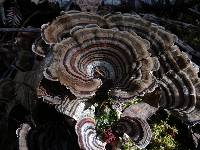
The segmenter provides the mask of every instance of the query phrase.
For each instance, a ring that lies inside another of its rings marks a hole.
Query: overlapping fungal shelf
[[[17,129],[16,133],[19,139],[19,150],[28,150],[27,139],[26,141],[27,137],[27,136],[29,132],[31,129],[30,125],[28,124],[23,124],[20,126],[21,127]]]
[[[197,99],[197,98],[194,80],[196,82],[198,82],[199,78],[198,80],[197,70],[193,65],[188,58],[184,57],[185,54],[180,52],[180,50],[176,47],[177,48],[173,48],[171,52],[168,52],[168,55],[164,56],[163,54],[162,57],[164,61],[165,59],[165,65],[163,65],[163,68],[168,68],[166,73],[164,74],[159,82],[163,90],[163,94],[161,100],[161,106],[163,106],[166,108],[175,109],[179,109],[179,111],[184,111],[187,113],[191,112],[195,107]]]
[[[70,35],[70,31],[73,27],[80,26],[84,26],[90,24],[95,24],[99,26],[100,27],[105,28],[107,27],[107,23],[106,20],[104,20],[102,16],[96,15],[95,14],[91,15],[91,13],[77,11],[73,10],[75,11],[62,12],[64,13],[62,15],[57,17],[55,20],[50,23],[42,25],[42,37],[46,43],[50,44],[54,44],[60,42],[63,38],[64,37],[69,37]]]
[[[75,119],[75,120],[79,120],[81,118],[82,114],[84,111],[85,106],[84,102],[87,100],[81,99],[70,100],[67,96],[61,103],[61,104],[55,106],[55,107],[57,111],[62,113]]]
[[[76,127],[76,132],[78,136],[78,141],[81,149],[86,150],[93,150],[97,149],[100,150],[104,150],[105,148],[106,143],[101,141],[97,136],[95,128],[95,121],[94,119],[89,117],[86,117],[82,119],[77,122]]]
[[[131,33],[136,34],[149,41],[151,45],[151,51],[152,56],[156,56],[158,58],[160,65],[159,69],[154,74],[157,79],[158,85],[162,91],[162,97],[160,101],[160,106],[169,109],[173,109],[187,113],[193,111],[195,107],[197,96],[196,90],[195,85],[199,83],[198,70],[195,66],[189,59],[186,54],[180,51],[178,47],[175,43],[177,39],[176,36],[164,30],[164,28],[145,20],[137,15],[124,14],[119,13],[119,14],[110,15],[106,16],[106,20],[107,19],[111,28],[114,27],[124,31],[128,31]]]
[[[60,112],[76,119],[76,130],[80,147],[85,150],[91,149],[105,149],[105,143],[96,137],[95,125],[95,121],[94,117],[88,116],[82,116],[79,112],[85,113],[85,102],[90,103],[90,98],[95,96],[98,90],[104,85],[109,84],[109,88],[106,94],[111,97],[116,101],[124,102],[128,101],[137,96],[145,97],[147,93],[153,93],[156,88],[160,90],[160,95],[157,106],[152,106],[146,102],[142,102],[138,104],[130,106],[123,111],[120,118],[113,126],[113,132],[119,136],[126,133],[139,148],[144,148],[149,144],[152,134],[147,121],[158,109],[167,109],[187,123],[194,123],[200,121],[199,109],[200,101],[200,80],[198,76],[198,69],[195,64],[191,62],[186,53],[182,52],[175,43],[177,39],[175,35],[167,31],[162,27],[150,22],[135,14],[128,14],[116,13],[103,16],[86,12],[70,11],[64,13],[51,22],[42,26],[42,38],[52,49],[48,51],[39,49],[39,52],[32,50],[43,57],[45,52],[49,53],[45,59],[48,59],[49,64],[44,68],[44,77],[52,81],[58,81],[73,93],[76,97],[73,101],[66,97],[61,103],[55,104],[56,109]],[[89,9],[85,6],[80,5],[83,10]]]
[[[129,117],[125,116],[127,117],[121,117],[119,121],[118,121],[116,125],[114,125],[113,129],[117,134],[122,135],[125,133],[129,136],[138,148],[145,148],[149,143],[151,139],[152,135],[150,127],[147,122],[143,119],[136,117]]]
[[[143,102],[141,102],[137,104],[134,104],[123,110],[123,114],[122,112],[121,117],[127,117],[125,116],[131,117],[135,117],[140,118],[146,120],[152,116],[156,112],[158,108],[152,106],[147,103]]]
[[[145,148],[149,143],[151,139],[152,135],[152,133],[149,125],[148,124],[147,119],[151,117],[158,109],[157,107],[154,107],[144,102],[140,102],[140,103],[132,105],[125,109],[124,109],[120,119],[116,124],[114,127],[114,131],[117,132],[126,133],[135,143],[137,147],[141,148]]]
[[[76,26],[70,30],[71,37],[64,39],[60,42],[55,44],[53,51],[54,59],[53,57],[53,62],[46,70],[44,74],[53,80],[57,79],[64,85],[70,89],[72,93],[79,97],[89,97],[94,95],[97,90],[102,84],[108,80],[112,81],[113,85],[110,92],[109,92],[112,96],[126,99],[140,94],[150,86],[154,83],[154,79],[150,71],[152,71],[154,67],[154,63],[155,59],[151,57],[149,52],[147,51],[150,47],[149,42],[145,40],[138,36],[127,33],[129,32],[120,31],[112,29],[106,29],[100,28],[95,25],[86,25],[86,27],[80,26]]]
[[[44,57],[45,57],[45,56],[47,52],[47,47],[48,47],[44,40],[40,37],[36,40],[35,41],[32,45],[32,51],[39,56]]]
[[[118,13],[116,13],[112,15],[106,15],[105,18],[109,23],[109,27],[112,28],[117,28],[122,31],[127,31],[135,35],[136,34],[147,40],[151,43],[151,49],[152,49],[151,53],[157,56],[164,51],[173,45],[176,39],[176,36],[164,30],[164,28],[155,24],[145,20],[141,17],[138,15],[124,14]]]

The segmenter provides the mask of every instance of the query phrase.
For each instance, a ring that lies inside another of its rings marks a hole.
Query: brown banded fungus
[[[59,43],[55,44],[53,51],[53,63],[47,68],[53,75],[53,79],[57,79],[64,85],[70,89],[72,93],[78,97],[89,97],[95,94],[96,90],[103,84],[101,83],[107,80],[112,80],[113,85],[109,92],[111,96],[122,98],[129,98],[140,94],[150,86],[154,81],[153,75],[150,73],[153,69],[155,60],[151,57],[149,52],[147,51],[150,47],[148,41],[144,40],[138,36],[134,36],[126,32],[110,29],[103,29],[96,26],[76,27],[71,30],[71,37],[63,40]]]
[[[160,63],[161,65],[159,75],[160,73],[161,78],[159,81],[159,85],[161,86],[162,92],[161,103],[161,107],[167,108],[169,109],[173,109],[187,113],[192,112],[195,108],[196,104],[198,100],[199,87],[194,85],[198,85],[199,81],[198,73],[198,69],[195,66],[189,59],[186,55],[185,53],[181,52],[177,46],[171,47],[171,51],[167,51],[165,55],[161,55]]]
[[[60,42],[63,38],[64,37],[69,37],[70,35],[70,31],[73,27],[80,26],[84,26],[90,24],[95,24],[99,26],[100,27],[107,28],[108,25],[107,24],[105,20],[101,16],[85,12],[73,11],[69,11],[67,12],[63,12],[63,14],[50,23],[46,24],[43,25],[41,31],[42,29],[42,36],[44,40],[47,44],[54,44]]]
[[[152,116],[158,109],[158,108],[152,106],[144,102],[140,102],[140,103],[132,105],[125,109],[124,110],[122,114],[121,113],[121,117],[127,117],[125,116],[132,117],[136,117],[146,120]]]
[[[85,107],[85,103],[86,99],[80,99],[70,100],[67,96],[61,103],[61,104],[55,106],[55,107],[57,111],[62,113],[75,119],[75,120],[79,120],[83,114],[82,114],[84,111]]]
[[[21,127],[17,129],[16,133],[19,139],[19,150],[28,150],[27,140],[27,136],[29,132],[31,129],[30,125],[28,124],[23,124],[20,126]]]
[[[117,14],[107,15],[106,14],[105,18],[109,24],[109,27],[112,28],[117,28],[122,31],[127,31],[132,34],[135,35],[141,36],[144,39],[148,40],[150,43],[151,48],[151,52],[152,54],[157,56],[164,51],[172,46],[176,40],[176,36],[164,30],[164,28],[148,21],[139,16],[140,15],[127,14],[115,13]]]
[[[152,133],[149,125],[148,124],[147,119],[151,117],[158,109],[158,108],[151,106],[148,104],[144,102],[140,102],[140,103],[132,105],[125,109],[121,115],[121,117],[120,119],[114,127],[115,131],[121,134],[126,133],[135,143],[138,148],[145,148],[149,143],[151,139],[152,135]]]
[[[120,119],[114,126],[113,124],[113,129],[119,136],[123,136],[124,132],[125,133],[128,135],[138,148],[145,148],[149,143],[151,139],[152,135],[152,133],[149,124],[143,119],[135,117],[126,117],[128,116],[120,118]]]
[[[108,91],[108,95],[118,100],[129,100],[136,96],[143,96],[144,100],[147,93],[151,93],[155,92],[155,88],[159,89],[159,95],[158,102],[153,98],[150,100],[158,104],[154,107],[144,101],[136,105],[132,105],[124,110],[119,120],[113,126],[113,130],[119,135],[126,133],[135,143],[140,148],[144,148],[149,144],[152,134],[147,119],[159,109],[167,109],[183,120],[189,122],[195,122],[200,120],[200,80],[198,76],[198,69],[190,60],[186,54],[182,52],[175,44],[177,37],[164,29],[164,28],[148,21],[137,15],[116,13],[107,15],[103,17],[99,15],[86,12],[72,11],[64,13],[51,22],[42,26],[42,39],[52,48],[49,53],[50,54],[46,59],[50,59],[49,64],[44,67],[44,76],[49,80],[58,81],[72,92],[77,97],[73,100],[69,100],[67,96],[63,99],[57,102],[55,98],[44,97],[49,101],[54,101],[56,109],[60,112],[76,119],[77,121],[76,128],[76,132],[78,136],[79,144],[82,149],[105,149],[105,143],[96,138],[95,123],[94,117],[86,116],[82,116],[76,112],[84,112],[85,101],[94,96],[98,90],[106,84],[110,84]],[[38,44],[38,51],[34,51],[43,57],[47,53]],[[87,9],[85,6],[81,9]]]
[[[77,122],[76,127],[76,132],[78,136],[78,141],[81,149],[86,150],[105,150],[106,143],[101,141],[97,136],[95,128],[95,121],[94,119],[89,117],[85,117]]]
[[[32,51],[37,55],[43,57],[45,57],[48,51],[46,50],[48,50],[48,46],[45,42],[40,36],[39,38],[35,40],[35,41],[32,45]]]
[[[126,31],[134,35],[136,34],[149,41],[151,49],[150,50],[151,55],[157,57],[160,63],[159,68],[154,74],[158,81],[158,85],[161,89],[162,93],[162,97],[160,102],[160,106],[168,109],[182,111],[187,113],[193,111],[195,107],[197,94],[196,91],[198,88],[195,89],[195,84],[199,82],[198,71],[185,53],[181,52],[175,44],[177,37],[174,35],[168,32],[162,27],[148,21],[144,19],[138,15],[124,14],[116,13],[118,14],[104,16],[109,23],[109,28],[118,28],[119,30]]]

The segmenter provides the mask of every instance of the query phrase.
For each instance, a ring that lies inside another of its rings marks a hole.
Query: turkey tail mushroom
[[[163,95],[162,96],[161,101],[161,105],[165,106],[165,108],[173,109],[177,109],[180,111],[184,111],[187,113],[192,112],[195,108],[199,93],[199,87],[194,85],[198,84],[200,80],[198,76],[198,71],[199,71],[195,64],[193,64],[186,54],[183,52],[181,52],[177,46],[173,46],[172,48],[171,46],[171,51],[166,51],[165,55],[161,55],[160,64],[161,64],[160,71],[161,75],[159,76],[163,77],[159,80],[159,85],[161,86]]]
[[[44,57],[47,55],[48,50],[48,46],[45,42],[40,36],[39,38],[35,40],[35,41],[32,45],[32,50],[35,54],[39,56]]]
[[[160,86],[162,90],[162,96],[160,104],[163,108],[174,109],[181,111],[185,111],[187,113],[193,111],[195,107],[196,103],[196,90],[194,84],[199,81],[198,75],[198,71],[194,65],[190,60],[186,54],[180,51],[178,47],[174,44],[177,40],[176,36],[168,32],[162,27],[148,21],[144,19],[137,15],[125,14],[112,14],[104,17],[108,22],[110,28],[117,28],[123,31],[127,31],[135,35],[136,34],[149,41],[151,45],[151,49],[150,51],[153,56],[157,57],[160,63],[159,69],[156,71],[154,73]]]
[[[196,100],[195,89],[189,78],[188,79],[187,75],[182,72],[178,73],[173,72],[175,71],[169,71],[166,76],[165,74],[163,77],[159,82],[162,90],[162,95],[160,104],[162,108],[163,107],[169,109],[177,109],[180,111],[190,112],[195,109]]]
[[[162,74],[166,73],[169,70],[165,70],[169,68],[167,65],[167,68],[163,67],[161,63],[165,63],[166,59],[164,61],[161,55],[165,55],[166,52],[171,51],[173,46],[177,39],[175,35],[168,32],[162,27],[148,21],[142,18],[138,15],[128,14],[111,14],[113,15],[109,15],[105,16],[110,28],[117,28],[122,31],[127,31],[132,34],[140,36],[150,42],[150,47],[149,51],[151,55],[156,57],[160,63],[157,63],[157,69],[154,70],[154,75],[155,73],[156,78],[162,78]]]
[[[57,111],[62,113],[75,119],[76,120],[77,120],[81,117],[85,107],[85,103],[86,99],[79,99],[71,100],[67,97],[66,96],[65,100],[62,101],[61,104],[55,106],[55,107]]]
[[[105,144],[96,137],[94,114],[94,108],[85,110],[85,101],[95,95],[99,89],[109,84],[108,92],[108,96],[113,97],[118,100],[129,100],[136,96],[143,96],[143,102],[131,106],[125,109],[122,114],[120,120],[113,125],[113,131],[117,134],[121,135],[125,133],[129,135],[132,140],[140,148],[144,148],[149,144],[152,134],[149,126],[146,120],[160,108],[169,110],[174,114],[183,120],[192,123],[200,121],[200,80],[198,76],[198,70],[185,53],[181,52],[175,44],[177,37],[166,30],[162,27],[145,20],[138,15],[115,13],[102,17],[99,15],[86,12],[73,11],[69,11],[58,17],[52,22],[42,26],[42,39],[52,48],[49,56],[44,59],[46,63],[43,74],[48,80],[57,81],[65,88],[69,89],[76,98],[72,100],[65,95],[65,100],[63,97],[59,99],[54,95],[52,98],[46,97],[47,101],[54,104],[57,111],[76,119],[76,132],[78,136],[78,142],[81,148],[85,150],[91,149],[105,149]],[[43,57],[46,53],[40,46],[39,41],[35,45],[33,51]],[[82,6],[85,2],[79,5],[85,10],[88,9],[86,5]],[[153,98],[148,98],[148,94],[153,95]],[[160,91],[156,94],[154,93],[156,89]],[[47,93],[43,92],[43,98]]]
[[[196,83],[194,84],[196,99],[196,104],[194,108],[191,112],[187,113],[178,111],[174,111],[173,113],[182,120],[186,123],[191,126],[193,126],[200,123],[200,80],[196,80]]]
[[[101,141],[97,136],[95,128],[95,120],[93,118],[89,117],[86,117],[78,121],[75,128],[76,128],[76,132],[78,136],[78,140],[80,148],[83,150],[105,150],[105,147],[106,143]]]
[[[60,16],[58,17],[53,21],[51,23],[45,24],[41,27],[42,33],[42,37],[47,44],[54,44],[61,41],[63,38],[64,36],[65,38],[70,36],[70,34],[69,34],[71,29],[76,26],[84,26],[90,24],[95,24],[101,27],[106,28],[108,26],[106,22],[102,17],[98,15],[85,12],[73,11],[67,11],[69,12],[65,12]]]
[[[114,15],[109,15],[105,16],[105,20],[106,19],[108,23],[110,28],[117,28],[122,31],[127,31],[133,34],[134,35],[136,34],[147,40],[151,43],[152,55],[158,55],[164,51],[168,49],[172,46],[173,46],[177,38],[175,35],[168,32],[164,30],[164,28],[148,21],[144,19],[138,15],[128,14],[112,14]]]
[[[152,135],[150,128],[146,120],[152,116],[158,109],[158,107],[155,107],[150,105],[145,102],[140,102],[140,103],[132,105],[125,109],[121,115],[121,117],[119,121],[115,130],[120,133],[120,129],[121,130],[129,136],[135,143],[138,148],[145,148],[149,143],[151,139]],[[125,128],[122,127],[124,126]]]
[[[116,30],[112,29],[102,29],[97,26],[93,25],[87,25],[85,28],[80,26],[74,27],[71,31],[71,35],[72,37],[65,39],[59,43],[56,44],[53,49],[53,61],[49,67],[47,68],[53,75],[55,79],[57,78],[61,83],[71,90],[74,95],[78,97],[89,97],[94,95],[97,90],[102,84],[104,81],[111,80],[114,84],[109,93],[112,96],[117,97],[121,99],[128,99],[141,93],[154,83],[154,76],[150,73],[154,68],[154,59],[150,57],[150,53],[147,51],[150,47],[149,42],[143,39],[138,36],[134,36],[126,32]]]
[[[20,126],[21,127],[17,129],[16,133],[19,139],[19,150],[29,150],[28,147],[27,142],[27,138],[28,134],[31,129],[30,125],[28,124],[23,124]]]
[[[140,118],[144,120],[145,120],[151,117],[158,109],[158,106],[157,108],[150,105],[144,102],[140,102],[140,103],[132,105],[125,109],[121,115],[121,117],[135,117]]]
[[[150,127],[147,122],[143,119],[135,117],[126,117],[128,116],[120,118],[120,119],[113,127],[113,131],[117,134],[121,136],[125,133],[128,135],[138,148],[145,148],[150,142],[152,135],[152,133]]]

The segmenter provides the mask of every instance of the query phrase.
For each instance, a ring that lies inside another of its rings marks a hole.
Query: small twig
[[[41,32],[40,28],[0,28],[0,32],[31,32],[40,33]]]
[[[99,68],[95,68],[95,72],[102,77],[104,77],[104,75],[100,70]]]

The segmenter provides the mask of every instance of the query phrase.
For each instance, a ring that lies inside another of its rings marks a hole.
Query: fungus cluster
[[[76,126],[76,130],[78,137],[78,142],[80,146],[81,149],[85,149],[92,150],[96,149],[100,150],[104,150],[105,148],[106,143],[101,141],[102,140],[98,139],[95,128],[95,121],[94,119],[89,117],[86,117],[77,122]]]
[[[113,134],[116,136],[122,136],[125,132],[139,148],[145,148],[149,143],[152,135],[148,120],[158,109],[167,109],[187,123],[192,123],[200,120],[199,110],[200,92],[200,80],[198,76],[198,69],[185,53],[181,51],[175,43],[178,38],[174,35],[167,31],[162,27],[150,22],[135,14],[128,14],[116,13],[103,16],[87,12],[69,11],[64,13],[51,22],[42,26],[42,38],[35,43],[33,47],[34,52],[48,60],[48,64],[44,68],[44,77],[54,82],[58,82],[66,87],[76,97],[72,100],[67,97],[50,101],[52,102],[58,111],[73,118],[77,121],[75,130],[78,136],[79,146],[83,149],[105,149],[105,142],[96,137],[94,113],[88,113],[89,109],[87,105],[92,105],[92,100],[100,89],[106,84],[108,88],[103,94],[123,103],[128,101],[137,96],[144,98],[149,93],[153,93],[157,88],[160,92],[158,100],[152,99],[130,106],[123,111],[119,120],[114,123],[112,127]],[[86,5],[82,6],[82,1],[77,1],[81,6],[82,11],[87,9]],[[151,106],[152,101],[155,101],[156,106]]]

